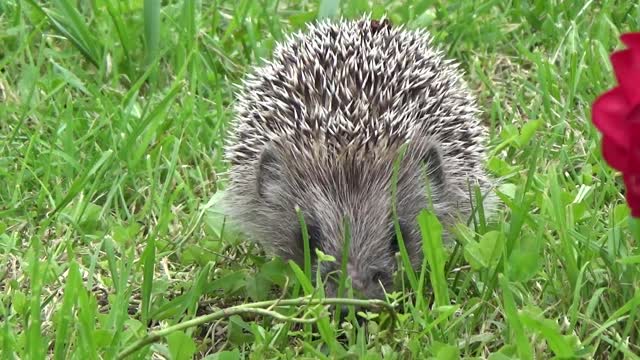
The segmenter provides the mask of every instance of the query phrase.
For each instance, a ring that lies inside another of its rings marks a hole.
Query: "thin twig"
[[[158,341],[171,333],[207,323],[213,321],[235,315],[250,313],[263,315],[272,317],[279,320],[300,323],[312,323],[318,320],[315,318],[303,318],[289,317],[276,312],[265,309],[273,306],[278,307],[308,305],[350,305],[375,309],[382,309],[389,313],[392,318],[391,329],[393,331],[397,318],[396,313],[393,305],[381,300],[365,300],[341,298],[335,298],[315,299],[307,297],[292,299],[279,299],[238,305],[226,309],[222,309],[213,313],[194,318],[157,331],[152,332],[143,338],[138,340],[124,350],[118,355],[117,359],[123,359],[139,350],[145,346]]]

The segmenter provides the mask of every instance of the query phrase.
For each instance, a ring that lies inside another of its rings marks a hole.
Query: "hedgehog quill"
[[[423,208],[430,208],[445,226],[470,216],[474,201],[468,189],[477,186],[484,195],[485,212],[492,212],[494,199],[490,191],[491,181],[484,168],[486,132],[479,119],[479,110],[458,66],[433,45],[430,34],[422,30],[410,30],[366,17],[357,20],[325,21],[312,24],[304,31],[293,34],[276,46],[272,59],[248,74],[237,98],[235,115],[225,153],[230,166],[229,181],[225,202],[229,218],[270,253],[303,263],[303,239],[296,208],[303,213],[308,230],[310,245],[336,258],[336,263],[319,269],[323,275],[339,270],[343,241],[343,218],[350,219],[351,236],[346,274],[357,294],[364,298],[384,298],[384,292],[392,289],[398,246],[392,213],[392,177],[399,150],[405,147],[397,178],[397,214],[404,241],[412,263],[418,270],[422,260],[421,237],[416,217]],[[337,283],[328,281],[327,295],[335,294]]]

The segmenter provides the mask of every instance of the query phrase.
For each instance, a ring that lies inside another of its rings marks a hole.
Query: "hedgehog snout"
[[[368,276],[361,271],[354,267],[349,264],[347,267],[347,276],[350,278],[352,286],[354,290],[359,291],[365,289],[369,281]]]
[[[347,276],[351,282],[351,286],[356,296],[368,298],[376,295],[381,292],[380,280],[383,275],[381,271],[359,268],[348,263],[347,268]]]

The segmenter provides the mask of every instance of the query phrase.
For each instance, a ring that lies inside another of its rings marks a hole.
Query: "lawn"
[[[635,1],[478,0],[474,1],[297,1],[85,0],[2,0],[0,4],[0,353],[6,359],[116,358],[131,350],[133,358],[283,359],[300,358],[426,359],[485,358],[497,359],[563,358],[638,359],[640,350],[638,243],[631,238],[621,178],[601,158],[599,134],[590,122],[592,100],[615,84],[608,55],[620,47],[619,34],[640,29],[640,4]],[[496,190],[503,204],[495,218],[473,231],[460,225],[457,245],[446,257],[446,280],[426,274],[425,289],[390,295],[393,311],[375,302],[359,323],[351,315],[342,324],[327,316],[323,301],[299,297],[313,290],[307,279],[280,260],[266,257],[259,247],[246,241],[221,215],[217,202],[224,190],[226,166],[221,157],[237,84],[250,67],[269,57],[275,43],[316,18],[343,16],[351,19],[367,12],[377,19],[385,13],[396,24],[428,29],[449,56],[459,61],[478,100],[491,134],[489,169],[502,182]],[[148,343],[139,342],[153,331]]]

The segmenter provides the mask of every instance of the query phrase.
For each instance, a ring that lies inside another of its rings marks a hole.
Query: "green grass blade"
[[[10,322],[7,316],[8,312],[3,306],[2,308],[2,313],[0,313],[3,317],[4,320],[2,325],[2,335],[0,344],[2,344],[2,350],[1,354],[3,357],[3,359],[14,359],[16,354],[15,339],[13,334],[17,332],[11,325],[10,327]]]
[[[405,245],[401,227],[399,222],[397,206],[398,190],[398,181],[401,161],[405,154],[407,147],[403,146],[400,150],[399,153],[394,162],[392,178],[391,183],[392,213],[394,225],[394,228],[399,247],[403,269],[406,274],[412,289],[417,290],[419,287],[417,278],[411,262]],[[418,294],[418,296],[422,296],[422,294]]]
[[[97,306],[95,299],[83,288],[80,288],[78,292],[78,337],[79,343],[78,350],[81,357],[91,359],[97,359],[97,347],[95,341],[96,312]]]
[[[310,295],[314,293],[314,288],[311,282],[309,277],[305,273],[296,263],[290,260],[289,264],[293,271],[298,281],[301,285],[305,295]]]
[[[88,172],[84,173],[78,178],[72,184],[63,200],[59,203],[49,217],[52,217],[63,209],[85,188],[87,184],[89,179],[99,171],[103,166],[108,168],[113,158],[113,151],[109,150],[104,152]]]
[[[56,339],[54,349],[54,359],[59,360],[66,359],[67,352],[70,344],[69,339],[73,333],[69,330],[73,330],[72,322],[74,318],[73,308],[76,306],[78,289],[82,287],[78,264],[73,260],[68,270],[68,275],[66,279],[66,284],[63,299],[62,306],[58,313],[58,324],[56,330]]]
[[[71,3],[67,0],[54,0],[54,4],[61,10],[64,19],[68,21],[71,29],[75,37],[79,39],[83,46],[90,53],[96,64],[100,64],[100,43],[89,28],[89,26],[83,17]]]
[[[519,316],[515,301],[511,292],[507,278],[503,274],[498,275],[499,282],[503,295],[503,302],[506,320],[511,330],[515,337],[515,344],[517,347],[517,351],[519,359],[533,359],[533,351],[531,346],[525,333],[524,328]]]
[[[442,241],[442,226],[436,216],[426,210],[422,210],[417,219],[422,237],[422,247],[423,253],[430,267],[430,279],[433,289],[437,307],[450,305],[447,282],[445,272],[446,259],[444,247]],[[424,280],[422,278],[418,289],[422,289]]]
[[[158,54],[160,41],[160,0],[144,0],[144,32],[146,49],[145,57],[147,66],[149,66],[155,61]]]
[[[568,229],[568,221],[566,210],[562,198],[562,190],[558,181],[558,176],[554,168],[549,171],[549,187],[550,197],[549,210],[552,217],[559,220],[557,224],[563,258],[564,268],[571,286],[572,292],[577,285],[579,270],[575,254],[574,243],[570,237]]]
[[[347,269],[349,254],[351,238],[351,224],[349,219],[345,217],[343,222],[344,232],[344,241],[342,251],[341,261],[340,268],[341,269],[339,277],[337,296],[338,298],[342,298],[344,294],[347,278]],[[341,318],[342,307],[337,307],[336,312],[336,318],[339,319]]]
[[[185,304],[189,313],[189,317],[194,317],[198,308],[198,303],[201,297],[205,290],[211,269],[213,265],[210,261],[200,270],[193,286],[189,293],[189,297]]]
[[[636,311],[640,303],[640,290],[636,290],[635,296],[629,300],[623,305],[614,312],[597,330],[592,333],[585,339],[584,344],[586,345],[590,344],[598,338],[601,334],[621,320],[631,311]]]
[[[105,5],[108,13],[114,25],[116,31],[118,35],[118,39],[122,47],[126,63],[130,67],[134,66],[133,61],[131,54],[131,49],[133,46],[131,43],[133,39],[128,36],[127,29],[122,17],[123,14],[113,5],[113,1],[118,1],[116,0],[105,0]]]
[[[581,298],[580,296],[582,292],[583,288],[583,281],[584,275],[587,270],[587,265],[589,264],[584,264],[578,275],[577,282],[574,290],[572,303],[569,309],[569,328],[573,330],[578,320],[578,313],[580,305]]]
[[[29,270],[31,286],[30,307],[30,317],[27,329],[28,354],[30,359],[44,359],[44,346],[42,336],[41,306],[42,282],[42,277],[46,269],[42,268],[44,264],[40,261],[41,251],[41,237],[37,236],[32,238],[31,255],[31,265]]]
[[[190,59],[188,66],[189,68],[189,77],[193,92],[198,82],[197,80],[197,76],[191,55],[197,50],[198,40],[197,42],[198,20],[197,4],[195,0],[185,0],[183,4],[181,17],[182,23],[181,25],[184,51],[179,54],[180,57],[179,66]]]
[[[320,316],[318,320],[316,324],[321,337],[325,343],[334,354],[344,351],[336,341],[336,335],[334,329],[326,315],[321,316],[323,309],[315,310],[316,316]],[[302,269],[293,261],[289,261],[289,264],[302,287],[306,295],[310,295],[314,294],[314,287],[309,279]]]
[[[53,15],[50,10],[46,9],[33,0],[27,0],[31,6],[49,19],[56,29],[72,43],[85,57],[89,61],[95,66],[99,68],[101,61],[101,48],[100,43],[92,34],[88,26],[78,11],[66,0],[54,0],[53,3],[61,12],[58,16]]]
[[[141,298],[142,321],[144,325],[148,324],[149,319],[149,314],[151,303],[151,295],[153,287],[153,281],[156,259],[156,253],[155,236],[151,236],[148,240],[147,245],[142,255],[143,271],[142,300]]]
[[[107,350],[107,354],[115,354],[117,349],[122,346],[121,341],[124,329],[124,324],[129,312],[129,302],[131,298],[132,289],[128,284],[133,269],[134,259],[136,252],[131,249],[126,249],[123,253],[119,262],[119,284],[116,288],[120,290],[115,295],[115,299],[112,303],[107,321],[107,326],[112,332],[112,336],[109,346]]]
[[[153,110],[144,117],[127,137],[125,144],[120,152],[121,156],[130,161],[130,166],[135,167],[135,164],[143,159],[143,154],[147,149],[154,136],[154,130],[161,126],[161,122],[164,116],[172,104],[182,88],[183,82],[177,82],[172,87],[167,94],[153,109]],[[173,119],[167,120],[172,121]]]
[[[106,259],[115,290],[116,294],[124,290],[120,286],[121,284],[119,271],[117,267],[117,261],[114,249],[114,245],[113,241],[109,238],[105,238],[103,242],[104,251],[106,255]]]
[[[296,207],[296,211],[301,229],[303,242],[304,269],[304,273],[307,279],[311,281],[311,252],[309,240],[309,236],[307,226],[300,208]]]

